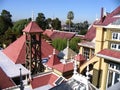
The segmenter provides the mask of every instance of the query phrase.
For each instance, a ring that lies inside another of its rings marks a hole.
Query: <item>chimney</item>
[[[104,16],[103,17],[104,12],[104,8],[102,6],[101,11],[101,20]]]
[[[101,19],[100,17],[101,21],[102,22],[103,22],[105,18],[104,15],[104,8],[102,6],[101,11]]]

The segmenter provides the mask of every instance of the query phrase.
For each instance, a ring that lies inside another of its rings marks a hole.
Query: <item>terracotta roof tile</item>
[[[95,38],[96,34],[96,29],[97,28],[93,27],[93,25],[89,28],[91,29],[88,29],[87,33],[85,35],[84,39],[91,41]]]
[[[55,30],[51,30],[47,29],[48,30],[45,30],[43,34],[49,35],[47,36],[49,37],[53,40],[57,38],[60,38],[65,39],[63,38],[67,39],[70,39],[74,37],[75,35],[75,33],[62,31]]]
[[[73,70],[74,66],[73,68],[73,63],[69,63],[65,64],[59,63],[61,64],[54,65],[53,68],[63,73],[64,72],[70,71]]]
[[[54,86],[54,82],[59,78],[57,75],[53,74],[51,74],[51,76],[49,80],[49,84],[53,86]]]
[[[112,50],[108,49],[104,49],[99,52],[97,53],[100,54],[105,55],[111,57],[120,59],[120,51]]]
[[[6,48],[2,51],[15,63],[18,64],[19,63],[24,64],[25,62],[25,52],[26,54],[25,49],[26,51],[25,46],[25,35],[22,35],[22,36],[12,43]]]
[[[60,61],[56,54],[53,54],[50,58],[46,64],[50,67],[54,67],[53,66],[60,63]]]
[[[30,82],[32,86],[33,89],[43,86],[49,84],[53,86],[54,86],[54,82],[59,78],[58,76],[52,73],[48,73],[50,74],[45,74],[40,76],[34,77],[32,81],[31,79],[31,82]]]
[[[15,41],[2,51],[15,63],[18,64],[21,63],[19,64],[24,64],[25,62],[26,47],[25,40],[25,35],[23,35]],[[41,42],[42,41],[41,45],[42,44],[41,46],[42,58],[46,58],[47,57],[53,53],[52,50],[53,52],[54,47],[53,47],[44,40],[42,38]],[[56,50],[56,54],[60,53],[58,52],[60,51]]]
[[[47,85],[51,76],[51,74],[47,74],[49,75],[37,76],[39,77],[34,77],[30,83],[31,83],[33,89],[41,86]]]
[[[24,32],[30,33],[34,33],[43,32],[43,30],[37,25],[35,21],[31,21],[25,28],[23,31]]]
[[[52,33],[53,35],[53,30],[46,29],[43,33],[43,34],[49,36],[47,37],[51,37]]]
[[[76,59],[74,60],[81,61],[86,61],[85,57],[81,54],[76,55],[74,58]]]
[[[53,51],[54,48],[56,52],[57,55],[59,52],[58,50],[57,50],[52,46],[46,42],[46,41],[42,39],[42,44],[41,48],[42,54],[42,58],[45,58],[49,56],[50,55],[52,55]]]
[[[106,15],[108,16],[104,17],[104,20],[102,22],[101,19],[99,23],[96,24],[99,25],[105,25],[105,26],[113,22],[119,18],[117,17],[113,17],[120,14],[120,6],[118,7],[110,13]]]
[[[0,69],[0,89],[4,89],[10,87],[15,86],[15,85],[11,79],[7,76],[1,68]]]
[[[106,17],[105,15],[103,22],[102,20],[96,20],[93,24],[88,30],[84,38],[85,39],[91,41],[95,38],[96,34],[96,28],[92,26],[95,25],[105,25],[105,26],[113,22],[119,18],[117,17],[113,17],[116,15],[120,14],[120,6],[114,10],[112,10],[114,11],[109,14],[108,13]]]

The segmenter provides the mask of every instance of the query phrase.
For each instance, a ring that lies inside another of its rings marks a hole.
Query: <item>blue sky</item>
[[[54,18],[58,17],[62,22],[65,22],[67,19],[67,14],[69,11],[73,11],[74,15],[74,19],[73,22],[79,22],[87,20],[90,22],[92,22],[96,19],[96,15],[98,17],[100,17],[100,13],[101,7],[104,7],[106,11],[110,12],[120,5],[120,0],[0,0],[0,12],[4,9],[9,11],[12,15],[12,21],[27,18],[28,18],[32,16],[32,10],[34,13],[35,18],[39,12],[44,14],[46,18]]]

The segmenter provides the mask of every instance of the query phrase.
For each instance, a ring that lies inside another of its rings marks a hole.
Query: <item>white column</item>
[[[115,72],[113,72],[112,83],[112,85],[114,85],[115,77]],[[114,71],[116,69],[116,65],[114,65]]]

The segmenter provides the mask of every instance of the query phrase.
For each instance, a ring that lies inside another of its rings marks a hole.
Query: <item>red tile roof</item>
[[[26,52],[25,45],[25,35],[22,35],[22,36],[15,41],[16,42],[11,43],[8,47],[3,50],[3,51],[14,63],[18,64],[19,63],[24,64],[25,62],[25,56]]]
[[[88,30],[84,38],[85,39],[91,41],[95,38],[96,34],[96,28],[92,26],[95,25],[107,25],[118,19],[118,17],[113,17],[116,15],[120,14],[120,5],[119,7],[114,10],[114,11],[109,14],[107,14],[107,17],[106,15],[103,21],[102,20],[98,20],[93,23],[93,24]]]
[[[25,35],[22,35],[21,37],[16,40],[16,41],[11,44],[6,48],[2,51],[15,63],[18,64],[18,63],[23,64],[25,63],[25,59],[26,49],[25,39]],[[41,44],[41,48],[42,58],[45,58],[52,54],[54,52],[52,52],[54,48],[44,40],[42,38],[41,42],[42,40]],[[56,54],[58,54],[58,52],[56,49]]]
[[[49,37],[53,40],[57,38],[60,38],[65,39],[63,38],[67,39],[70,39],[74,37],[75,35],[75,33],[62,31],[55,30],[51,30],[47,29],[48,30],[45,30],[43,34],[48,36]]]
[[[53,86],[55,85],[53,84],[59,77],[56,75],[52,73],[50,74],[46,74],[45,76],[45,74],[40,76],[34,77],[32,81],[30,82],[32,86],[33,89],[43,86],[49,84]]]
[[[52,55],[53,51],[54,48],[56,52],[57,55],[59,52],[58,50],[57,50],[51,45],[44,40],[42,38],[41,42],[42,41],[41,49],[42,53],[42,58],[45,58],[49,56],[50,55]]]
[[[15,86],[15,85],[11,79],[7,76],[1,68],[0,69],[0,89],[4,89],[10,87]]]
[[[85,35],[84,39],[91,41],[95,38],[96,34],[96,29],[97,28],[93,27],[93,24],[88,30],[86,34]]]
[[[73,68],[73,63],[69,63],[65,64],[59,63],[61,64],[54,65],[53,68],[63,73],[69,71],[73,70],[74,66]]]
[[[49,36],[47,37],[51,37],[52,33],[53,35],[53,30],[49,29],[51,30],[47,29],[43,32],[43,34]]]
[[[118,19],[118,17],[113,17],[120,14],[120,6],[118,7],[110,13],[108,14],[107,15],[103,21],[100,20],[99,24],[98,22],[97,25],[105,25],[105,26],[109,24]]]
[[[53,66],[60,63],[60,61],[56,54],[53,54],[50,58],[46,64],[50,67],[52,68]]]
[[[35,21],[31,21],[25,28],[23,31],[23,32],[32,33],[38,33],[39,31],[39,33],[44,31],[37,25]]]
[[[85,57],[81,54],[79,54],[75,56],[74,59],[81,62],[82,61],[86,61]]]
[[[120,59],[120,51],[112,50],[108,49],[104,49],[99,52],[97,53],[99,54],[111,57]]]

